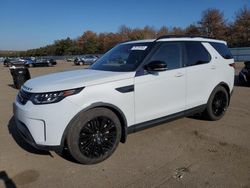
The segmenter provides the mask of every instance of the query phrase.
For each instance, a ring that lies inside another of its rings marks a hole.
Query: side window
[[[207,50],[205,48],[201,43],[202,42],[198,42],[194,41],[196,42],[185,42],[186,50],[186,58],[185,65],[188,66],[200,65],[201,64],[209,63],[211,59],[211,57]]]
[[[210,42],[210,45],[214,46],[213,47],[223,58],[228,59],[233,59],[233,57],[230,51],[226,45],[222,43]]]
[[[162,43],[160,47],[159,48],[150,59],[150,63],[152,61],[162,61],[166,63],[167,63],[167,68],[168,70],[175,69],[182,67],[182,47],[181,43],[173,42],[165,42],[167,43]]]

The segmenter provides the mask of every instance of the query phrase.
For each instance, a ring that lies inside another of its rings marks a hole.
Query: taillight
[[[231,64],[228,65],[232,67],[235,69],[236,67],[235,63],[231,63]]]

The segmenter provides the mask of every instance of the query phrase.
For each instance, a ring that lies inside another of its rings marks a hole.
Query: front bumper
[[[63,143],[63,135],[66,128],[72,118],[77,113],[79,109],[73,104],[69,100],[64,99],[58,103],[46,105],[35,105],[29,100],[25,105],[21,104],[17,101],[14,102],[13,107],[13,111],[17,129],[20,134],[24,139],[28,143],[36,148],[40,149],[51,150],[57,150],[62,147]]]
[[[27,112],[23,109],[16,103],[14,103],[13,106],[13,112],[15,120],[16,125],[18,130],[22,133],[22,136],[24,136],[24,134],[27,141],[31,141],[37,143],[43,143],[46,139],[46,127],[45,121],[40,119],[30,118]]]
[[[36,147],[36,144],[33,138],[25,124],[22,123],[22,122],[15,118],[15,122],[17,130],[19,134],[26,142],[35,147]]]
[[[63,149],[64,146],[63,145],[55,146],[50,146],[40,145],[36,143],[29,130],[26,125],[17,119],[15,117],[15,122],[17,130],[17,131],[22,138],[29,144],[35,148],[41,150],[51,151],[55,151],[61,153]]]

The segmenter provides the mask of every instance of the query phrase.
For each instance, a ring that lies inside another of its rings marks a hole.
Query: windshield
[[[91,66],[91,69],[98,70],[111,71],[120,72],[124,72],[135,71],[136,69],[143,60],[148,53],[152,44],[152,42],[148,42],[146,43],[138,43],[122,44],[118,45],[112,49],[104,55],[95,63]]]

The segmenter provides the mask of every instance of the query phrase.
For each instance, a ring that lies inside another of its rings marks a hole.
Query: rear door
[[[214,78],[215,70],[215,66],[211,61],[211,56],[202,43],[198,41],[187,41],[189,42],[184,42],[185,44],[185,61],[186,72],[187,88],[186,109],[190,109],[207,103],[207,98],[209,95],[210,90],[209,90],[211,82]]]

